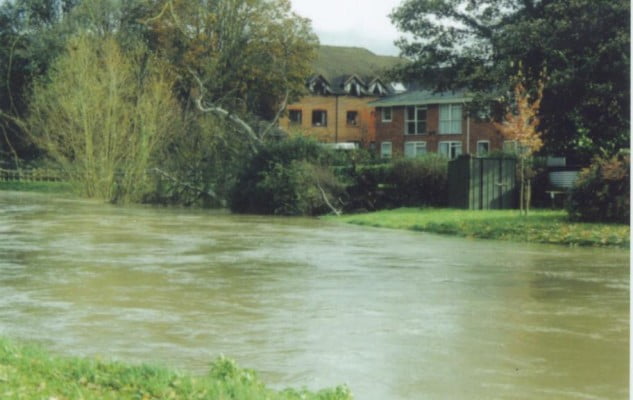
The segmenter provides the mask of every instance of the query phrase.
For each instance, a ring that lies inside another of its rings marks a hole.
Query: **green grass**
[[[366,49],[357,47],[348,47],[320,45],[318,52],[318,56],[314,63],[313,68],[314,72],[323,75],[329,80],[341,75],[356,74],[362,77],[369,76],[373,77],[395,66],[404,62],[404,60],[398,57],[377,55]]]
[[[19,191],[38,192],[54,194],[67,194],[73,192],[73,185],[67,182],[37,182],[15,181],[0,181],[0,190],[13,191]]]
[[[454,235],[466,237],[505,240],[518,242],[547,243],[574,246],[596,246],[629,247],[630,229],[629,225],[569,222],[565,211],[542,210],[534,210],[526,217],[515,210],[492,210],[476,211],[452,209],[412,208],[402,208],[363,214],[349,215],[338,217],[326,217],[349,223],[368,226],[411,230]]]
[[[352,398],[348,389],[343,386],[314,393],[304,390],[293,390],[275,391],[266,387],[253,371],[240,368],[231,360],[224,358],[219,359],[213,363],[207,375],[198,377],[161,368],[143,365],[131,366],[116,362],[106,362],[97,360],[53,357],[37,347],[19,345],[0,338],[0,398],[5,400],[18,399],[45,399],[49,400],[92,399],[142,400],[159,399],[180,399],[247,400],[251,399],[288,400],[295,399],[348,400]]]

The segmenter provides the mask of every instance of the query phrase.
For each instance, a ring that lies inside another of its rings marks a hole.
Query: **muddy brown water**
[[[212,360],[222,354],[237,360],[240,365],[257,370],[264,380],[275,388],[293,387],[324,388],[346,383],[358,399],[620,399],[628,397],[629,362],[629,250],[612,249],[585,249],[461,239],[413,232],[373,229],[303,218],[279,218],[230,215],[216,212],[144,207],[123,207],[16,192],[0,192],[0,336],[43,344],[55,353],[152,363],[203,374]]]

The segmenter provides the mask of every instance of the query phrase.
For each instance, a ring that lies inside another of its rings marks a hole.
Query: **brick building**
[[[471,99],[463,93],[455,92],[435,93],[423,90],[412,90],[404,93],[378,99],[369,104],[375,108],[376,141],[381,157],[388,158],[397,155],[408,157],[414,157],[427,152],[436,152],[454,158],[463,153],[481,155],[496,150],[501,150],[510,143],[505,143],[502,136],[490,122],[476,121],[464,113],[464,107]]]
[[[376,140],[376,131],[375,108],[367,104],[380,98],[395,93],[391,85],[386,85],[378,78],[362,78],[357,75],[343,75],[328,79],[322,75],[315,75],[308,82],[309,95],[288,106],[286,116],[280,119],[279,124],[281,128],[291,133],[298,132],[312,136],[321,142],[330,143],[349,143],[357,146],[373,148]]]

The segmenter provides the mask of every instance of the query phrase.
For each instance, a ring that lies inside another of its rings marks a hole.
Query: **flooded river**
[[[316,220],[227,215],[215,212],[137,207],[120,207],[13,192],[0,192],[0,336],[40,343],[56,353],[154,363],[203,374],[210,361],[223,354],[237,360],[240,365],[257,370],[266,382],[277,388],[305,386],[312,389],[347,384],[358,400],[451,399],[623,399],[628,397],[629,359],[629,251],[608,249],[582,249],[461,239],[419,233],[365,228]]]

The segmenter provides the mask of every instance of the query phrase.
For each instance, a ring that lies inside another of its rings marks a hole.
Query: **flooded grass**
[[[517,210],[487,210],[477,211],[452,209],[412,208],[401,208],[399,209],[344,216],[338,220],[349,223],[368,226],[412,230],[477,238],[494,239],[521,242],[559,244],[573,246],[596,246],[625,248],[629,246],[630,230],[629,225],[615,224],[583,223],[570,222],[565,211],[559,210],[535,210],[527,217],[521,216]]]
[[[47,181],[38,182],[32,181],[0,181],[0,190],[15,191],[36,192],[61,195],[64,194],[73,194],[73,185],[67,182]]]
[[[0,398],[5,399],[146,399],[272,399],[287,400],[300,399],[345,400],[353,398],[346,387],[339,387],[314,393],[306,390],[289,389],[281,391],[275,391],[266,387],[254,371],[240,368],[231,360],[222,357],[212,363],[208,374],[200,378],[162,368],[144,365],[131,366],[120,363],[88,359],[66,358],[53,357],[39,348],[15,344],[0,338]]]

